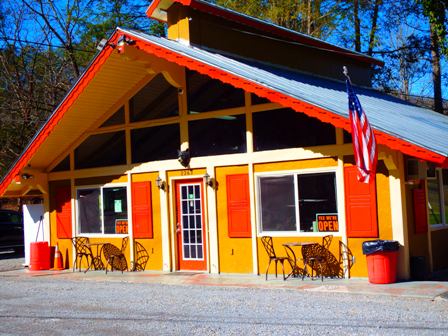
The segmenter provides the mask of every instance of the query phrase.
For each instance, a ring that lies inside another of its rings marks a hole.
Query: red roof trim
[[[350,132],[350,125],[348,119],[316,106],[278,92],[269,88],[193,59],[142,39],[138,36],[132,35],[136,42],[135,47],[154,55],[190,69],[258,95],[302,113],[346,130]],[[106,47],[100,52],[56,110],[2,181],[0,185],[0,195],[4,194],[8,186],[26,165],[33,155],[43,143],[71,106],[90,83],[112,52],[112,48]],[[448,167],[448,157],[433,152],[399,139],[380,131],[374,130],[378,143],[412,156]],[[117,39],[124,32],[117,30],[108,42],[116,43]],[[124,46],[131,48],[135,46]]]
[[[109,47],[105,47],[102,51],[93,61],[80,78],[73,88],[67,95],[36,136],[12,168],[4,178],[0,186],[0,195],[4,194],[9,184],[13,181],[14,177],[20,174],[21,169],[23,169],[31,158],[62,118],[67,110],[69,109],[84,90],[95,76],[111,53],[112,53],[113,49]],[[115,38],[114,40],[108,42],[115,42]]]
[[[262,85],[237,76],[220,69],[190,58],[163,47],[144,40],[135,35],[132,36],[137,40],[136,46],[142,50],[159,57],[211,77],[233,86],[239,88],[266,98],[283,106],[289,107],[298,112],[303,112],[309,116],[314,117],[326,123],[330,123],[336,127],[342,128],[350,132],[351,127],[348,119],[319,107],[284,94]],[[438,154],[424,148],[394,137],[381,131],[375,130],[375,134],[377,138],[377,142],[404,153],[421,159],[430,161],[442,165],[447,164],[448,160],[445,156]]]
[[[323,41],[287,30],[257,19],[242,15],[236,12],[220,8],[206,3],[193,0],[170,0],[179,3],[185,6],[189,6],[200,11],[209,13],[216,16],[220,16],[232,21],[235,21],[262,31],[265,31],[297,42],[306,44],[315,47],[329,50],[345,56],[363,61],[367,63],[381,66],[385,63],[372,57],[358,54]],[[151,19],[153,14],[158,7],[161,1],[162,0],[154,0],[147,9],[146,14]]]

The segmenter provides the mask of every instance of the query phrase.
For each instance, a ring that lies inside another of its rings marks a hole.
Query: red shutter
[[[413,192],[414,219],[415,223],[415,233],[417,234],[422,233],[426,233],[428,229],[427,215],[426,196],[424,189],[414,189]]]
[[[57,188],[55,192],[56,220],[57,239],[68,238],[72,238],[72,233],[71,194],[71,186],[62,186]]]
[[[240,238],[251,237],[250,205],[248,174],[238,174],[236,175],[228,175],[226,180],[227,188],[227,197],[228,219],[228,235],[232,238]]]
[[[347,237],[356,238],[356,237],[367,238],[374,238],[378,237],[377,211],[376,202],[376,192],[375,179],[372,179],[369,184],[359,182],[357,178],[357,166],[344,167],[345,194],[347,233]]]
[[[132,182],[132,209],[133,231],[133,238],[153,238],[152,210],[151,189],[151,182]]]

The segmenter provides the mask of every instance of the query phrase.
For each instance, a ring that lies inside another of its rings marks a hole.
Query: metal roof
[[[170,40],[149,35],[136,31],[122,29],[123,33],[128,33],[151,43],[171,50],[175,52],[255,83],[257,83],[294,98],[322,108],[345,118],[349,118],[348,113],[348,101],[345,82],[322,78],[249,60],[239,59],[235,57],[216,53]],[[447,157],[448,153],[448,117],[428,109],[415,106],[407,102],[372,89],[354,87],[372,127],[394,137],[424,148]]]

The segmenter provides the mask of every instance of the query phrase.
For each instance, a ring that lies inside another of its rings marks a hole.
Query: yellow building
[[[130,237],[125,253],[129,264],[137,259],[137,245],[149,254],[146,269],[172,272],[182,270],[216,273],[264,273],[269,260],[261,242],[261,236],[273,236],[275,249],[284,255],[283,244],[287,242],[321,242],[325,234],[334,236],[329,251],[339,260],[339,241],[347,245],[355,257],[351,276],[367,277],[366,259],[362,253],[362,242],[375,239],[394,240],[400,242],[398,276],[408,279],[416,256],[425,261],[426,272],[447,268],[448,238],[448,117],[419,108],[369,88],[373,65],[382,65],[378,60],[199,0],[154,0],[146,15],[168,23],[168,40],[131,30],[117,29],[1,182],[0,196],[18,197],[37,192],[44,198],[46,240],[61,250],[68,268],[73,264],[72,236],[86,236],[93,242],[108,242],[120,247],[123,237]],[[357,182],[347,104],[348,100],[342,70],[347,65],[357,94],[374,130],[378,145],[378,164],[375,178],[369,183]]]

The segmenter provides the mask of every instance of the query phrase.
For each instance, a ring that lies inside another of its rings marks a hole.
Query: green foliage
[[[446,13],[448,9],[448,0],[418,0],[422,6],[423,10],[423,14],[428,18],[430,23],[434,26],[436,35],[438,38],[440,47],[442,52],[446,55],[448,54],[448,50],[447,27],[448,23]]]

